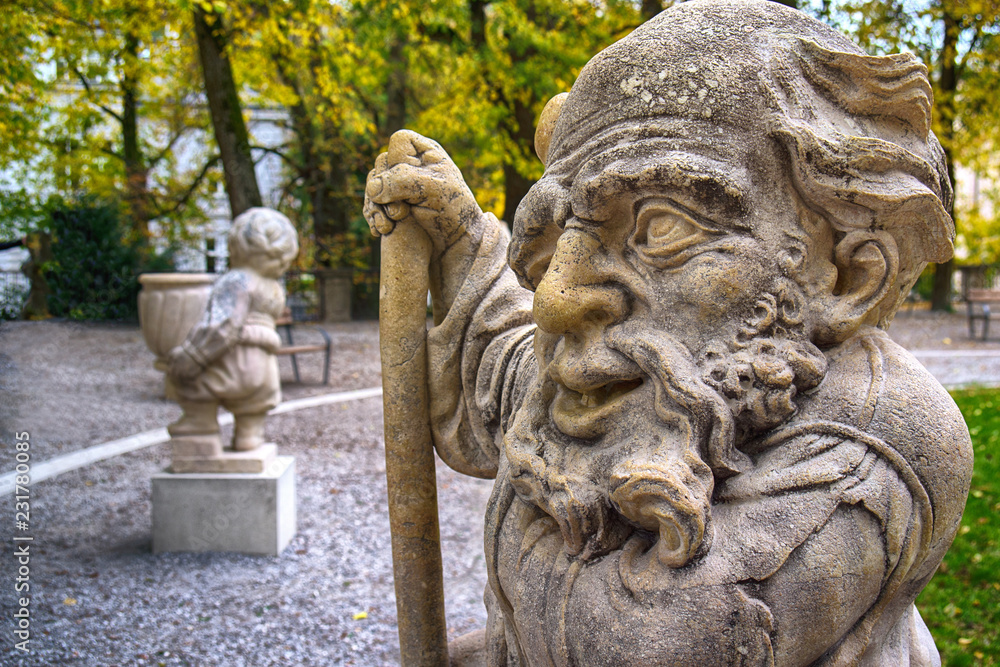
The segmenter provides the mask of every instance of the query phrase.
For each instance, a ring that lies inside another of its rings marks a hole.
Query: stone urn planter
[[[176,346],[182,343],[203,312],[217,274],[201,273],[149,273],[140,275],[139,279],[142,289],[138,297],[139,322],[146,344],[156,357],[154,368],[166,372],[168,353]],[[176,399],[170,379],[165,376],[165,392],[168,399]]]

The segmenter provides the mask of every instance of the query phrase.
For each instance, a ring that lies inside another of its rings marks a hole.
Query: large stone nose
[[[617,283],[598,240],[589,234],[576,230],[567,230],[559,239],[548,268],[535,291],[533,306],[534,319],[540,328],[549,333],[562,335],[578,333],[587,328],[607,326],[622,319],[626,313],[627,301],[621,285]]]

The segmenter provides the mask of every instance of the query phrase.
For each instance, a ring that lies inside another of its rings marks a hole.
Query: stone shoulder
[[[805,401],[799,419],[819,419],[836,421],[855,427],[887,443],[910,465],[928,494],[934,512],[934,527],[931,550],[943,554],[954,537],[971,481],[972,467],[972,448],[967,426],[954,401],[936,379],[908,352],[879,330],[872,330],[827,353],[831,363],[827,377],[814,394]]]

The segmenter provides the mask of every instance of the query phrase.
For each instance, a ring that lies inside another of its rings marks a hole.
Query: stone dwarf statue
[[[951,256],[954,227],[946,208],[952,195],[942,150],[930,129],[931,92],[925,67],[911,55],[868,56],[837,32],[796,11],[766,0],[695,0],[675,5],[590,60],[569,93],[547,107],[535,142],[546,171],[516,211],[511,239],[483,212],[442,147],[410,131],[396,133],[368,178],[366,214],[375,232],[389,234],[396,223],[421,225],[433,242],[431,281],[436,325],[428,334],[428,379],[436,450],[450,466],[469,475],[496,479],[486,518],[488,628],[461,642],[488,665],[937,665],[939,653],[912,601],[934,573],[956,532],[970,483],[973,455],[964,421],[945,390],[884,332],[925,264]]]
[[[177,472],[179,458],[218,458],[222,453],[217,416],[219,404],[233,413],[235,422],[232,449],[239,452],[257,449],[264,441],[263,430],[266,413],[281,401],[279,371],[275,353],[282,344],[275,328],[275,320],[282,314],[285,304],[285,292],[279,280],[298,253],[297,233],[288,219],[279,212],[264,208],[251,208],[235,219],[228,235],[230,269],[214,284],[204,313],[182,344],[170,353],[169,375],[175,380],[183,417],[167,429],[174,440],[189,443],[189,447],[174,448],[174,467]]]

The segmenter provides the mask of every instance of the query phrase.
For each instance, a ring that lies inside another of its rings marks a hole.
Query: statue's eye
[[[632,242],[633,247],[641,257],[658,268],[668,268],[679,265],[697,253],[696,246],[712,238],[718,233],[698,221],[697,216],[669,200],[657,199],[640,202],[636,212],[636,227]]]

